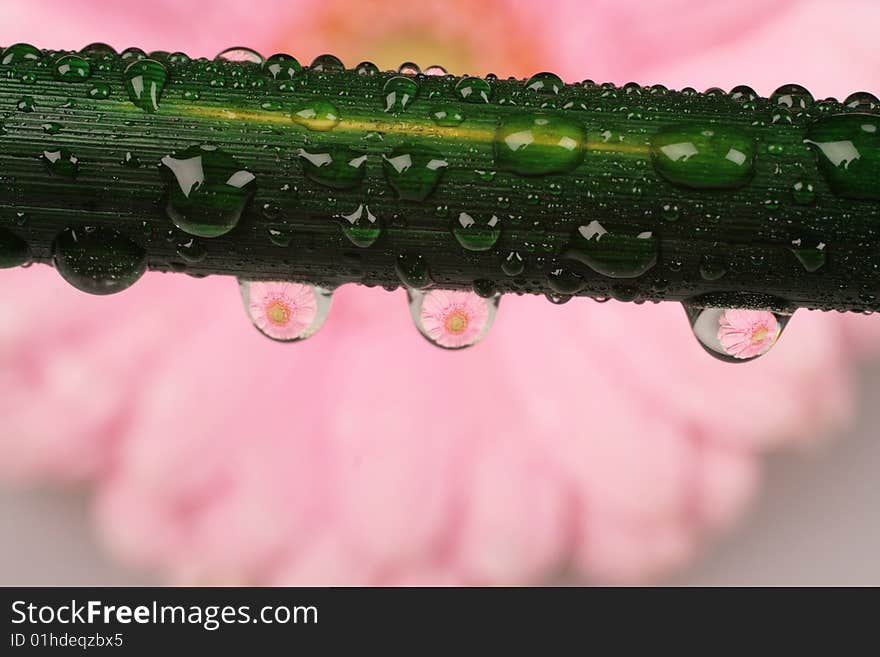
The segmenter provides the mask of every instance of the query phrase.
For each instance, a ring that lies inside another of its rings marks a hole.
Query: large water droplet
[[[464,102],[477,103],[488,103],[491,95],[491,87],[487,81],[483,79],[475,77],[467,77],[460,80],[456,85],[455,90]]]
[[[716,127],[709,129],[700,129],[689,126],[670,127],[656,134],[651,142],[651,152],[654,165],[660,175],[674,184],[697,189],[730,189],[740,187],[748,183],[754,174],[755,144],[754,139],[739,130]]]
[[[5,65],[11,65],[40,59],[42,55],[41,51],[32,45],[25,43],[17,43],[6,48],[3,52],[2,58],[0,58],[0,64]]]
[[[263,67],[275,80],[291,80],[301,71],[302,67],[297,59],[289,55],[280,53],[270,56],[264,63]]]
[[[454,290],[431,290],[426,292],[414,289],[407,289],[410,312],[414,323],[419,333],[433,345],[444,349],[455,350],[470,347],[482,340],[486,336],[494,321],[500,300],[498,293],[486,299],[474,292]]]
[[[359,64],[355,67],[355,71],[358,75],[365,76],[373,76],[379,73],[379,68],[372,62],[368,61],[364,61]]]
[[[77,55],[64,55],[55,62],[54,72],[57,79],[68,82],[79,82],[84,81],[90,77],[91,73],[91,66],[87,60]]]
[[[168,72],[164,65],[157,61],[149,59],[141,59],[129,64],[124,73],[125,86],[131,101],[138,107],[148,112],[154,112],[158,111],[160,99],[168,77]]]
[[[580,262],[600,274],[613,278],[634,278],[642,275],[656,265],[658,254],[658,242],[651,232],[644,232],[634,235],[608,232],[598,221],[593,221],[578,228],[578,234],[563,254],[564,258]]]
[[[340,117],[338,108],[333,104],[328,101],[319,99],[309,101],[298,109],[292,115],[293,121],[313,131],[328,131],[332,129],[339,123]]]
[[[805,88],[796,84],[788,84],[780,87],[771,95],[770,100],[773,103],[789,109],[793,113],[797,114],[814,103],[814,99],[811,93]]]
[[[815,149],[820,170],[834,192],[841,197],[862,200],[880,200],[880,187],[877,183],[880,178],[880,116],[859,113],[832,116],[822,119],[811,125],[804,141]]]
[[[410,288],[423,289],[430,286],[433,283],[428,266],[423,256],[419,254],[400,254],[395,262],[395,270],[402,283]]]
[[[324,324],[332,304],[332,290],[302,283],[249,281],[239,279],[239,287],[246,312],[254,326],[266,337],[281,342],[299,342],[314,335]]]
[[[232,47],[218,53],[215,58],[215,61],[225,61],[242,64],[250,64],[261,65],[264,61],[262,55],[255,50],[245,47]]]
[[[534,75],[527,80],[526,85],[526,89],[537,93],[546,94],[558,94],[564,88],[564,84],[560,77],[550,72],[543,72]]]
[[[401,147],[396,149],[389,155],[384,156],[383,166],[388,182],[395,191],[399,199],[411,201],[422,201],[427,198],[439,183],[448,164],[441,154],[436,151],[426,148]]]
[[[875,96],[868,92],[856,92],[847,97],[844,103],[847,108],[856,112],[875,112],[880,106],[880,100]]]
[[[528,116],[509,116],[502,120],[497,130],[495,138],[495,159],[499,168],[523,175],[541,175],[570,172],[580,164],[584,156],[585,135],[581,127],[574,122],[548,115]]]
[[[312,181],[325,186],[337,189],[349,189],[359,186],[364,177],[367,155],[344,148],[335,147],[311,152],[299,148],[298,154],[303,163],[304,174]]]
[[[203,145],[188,148],[180,153],[163,157],[161,170],[168,183],[166,213],[176,226],[189,234],[202,237],[215,237],[227,233],[236,226],[247,203],[255,192],[255,176],[240,165],[237,160],[215,146]]]
[[[399,76],[388,79],[383,88],[385,103],[384,110],[387,112],[399,112],[405,110],[416,97],[418,93],[418,85],[415,80],[407,77]]]
[[[315,71],[322,72],[331,72],[344,71],[345,69],[344,65],[340,59],[330,54],[324,54],[315,58],[311,63],[310,68]]]
[[[31,259],[30,249],[27,243],[21,238],[6,229],[0,228],[0,269],[16,267],[29,263]]]
[[[342,232],[353,245],[363,248],[371,247],[380,236],[382,231],[381,224],[366,204],[360,204],[351,214],[342,214],[337,216],[342,220],[341,224]]]
[[[126,289],[141,277],[146,268],[146,255],[144,249],[124,235],[112,229],[104,228],[83,227],[66,229],[57,236],[53,245],[53,258],[55,267],[65,280],[79,290],[92,294],[103,295],[115,293]]]
[[[72,152],[65,148],[60,148],[56,150],[48,150],[43,152],[41,157],[52,174],[71,179],[75,178],[78,174],[79,160]]]
[[[685,302],[684,307],[691,325],[694,335],[700,344],[709,354],[725,362],[738,363],[751,361],[768,352],[777,342],[792,315],[766,310],[729,308],[709,306]]]
[[[462,247],[471,251],[487,251],[496,245],[501,233],[501,225],[500,220],[496,215],[486,216],[477,215],[476,218],[469,213],[460,213],[459,217],[452,223],[452,232],[455,238]]]

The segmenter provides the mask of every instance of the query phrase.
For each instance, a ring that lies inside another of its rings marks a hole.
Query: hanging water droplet
[[[464,114],[455,107],[451,106],[438,107],[433,109],[430,114],[432,121],[437,125],[441,127],[453,127],[459,125],[465,119]]]
[[[416,81],[410,78],[401,76],[396,76],[387,80],[383,88],[385,103],[384,112],[400,112],[405,110],[417,96],[419,87]]]
[[[345,69],[344,65],[340,59],[330,54],[324,54],[315,58],[311,63],[310,68],[315,71],[322,72],[333,72],[344,71]]]
[[[806,271],[812,273],[817,271],[825,265],[826,259],[826,246],[824,242],[812,241],[801,239],[792,240],[792,245],[790,249]]]
[[[876,185],[880,177],[880,116],[856,113],[831,116],[821,119],[810,126],[805,140],[816,152],[819,168],[832,190],[841,197],[860,200],[880,200],[880,186]]]
[[[432,290],[427,292],[414,289],[407,289],[409,307],[412,319],[419,333],[433,345],[444,349],[455,350],[470,347],[482,340],[490,329],[494,321],[500,300],[499,293],[485,299],[474,292],[455,290]]]
[[[583,147],[586,140],[583,130],[577,123],[549,115],[525,116],[508,116],[502,120],[495,135],[495,160],[499,168],[522,175],[543,175],[569,172],[574,169],[582,162],[584,155]]]
[[[398,68],[398,72],[402,75],[417,75],[421,72],[420,67],[416,64],[412,62],[403,62]]]
[[[148,112],[157,112],[162,93],[168,78],[168,72],[164,65],[157,61],[149,59],[141,59],[129,64],[124,73],[125,86],[131,101],[138,107]]]
[[[560,295],[571,296],[583,290],[586,285],[586,281],[579,275],[569,268],[562,266],[558,266],[547,272],[547,284],[556,294]]]
[[[290,55],[280,53],[271,56],[264,62],[263,66],[264,70],[270,74],[273,79],[280,80],[291,80],[301,71],[302,67],[298,60]]]
[[[751,361],[768,352],[777,342],[791,315],[766,310],[708,307],[686,301],[683,305],[688,316],[694,335],[703,348],[711,355],[725,362],[737,363]]]
[[[328,101],[321,99],[315,99],[307,102],[292,114],[292,118],[295,123],[302,125],[310,130],[322,132],[331,130],[339,123],[340,119],[339,111],[335,105]]]
[[[558,94],[564,88],[564,84],[560,77],[550,72],[543,72],[531,76],[526,82],[526,89],[541,94]]]
[[[71,179],[75,178],[78,174],[79,160],[72,152],[65,148],[61,148],[51,151],[44,151],[41,157],[52,174]]]
[[[523,258],[519,252],[515,251],[511,251],[502,259],[501,268],[505,274],[512,277],[521,275],[525,269],[525,263]]]
[[[343,233],[353,245],[363,248],[367,248],[373,245],[381,235],[382,229],[381,224],[366,204],[360,204],[352,213],[336,215],[341,219],[341,228]]]
[[[810,92],[805,88],[796,84],[788,84],[780,87],[771,95],[770,99],[771,103],[787,108],[795,114],[799,113],[814,103],[814,99]]]
[[[576,237],[563,254],[564,258],[582,263],[598,273],[613,278],[637,278],[653,268],[657,261],[658,253],[658,243],[652,232],[648,231],[633,235],[609,232],[597,221],[593,221],[588,224],[580,226]]]
[[[292,282],[273,282],[251,281],[239,279],[239,287],[245,309],[253,325],[265,336],[278,342],[297,342],[311,337],[324,325],[332,303],[332,291],[321,287]]]
[[[31,261],[31,255],[29,246],[24,240],[6,229],[0,228],[0,269],[10,268],[25,265]]]
[[[77,55],[64,55],[55,62],[54,72],[57,79],[67,82],[82,82],[89,78],[91,74],[91,66],[87,60]]]
[[[753,176],[756,149],[754,139],[738,130],[716,127],[709,129],[701,129],[688,126],[665,128],[651,139],[651,156],[656,170],[662,177],[675,184],[696,189],[732,189],[745,185]]]
[[[427,76],[435,76],[440,77],[444,76],[448,74],[447,70],[442,66],[437,65],[433,65],[424,70],[424,74]]]
[[[428,266],[423,256],[419,254],[400,254],[395,261],[395,270],[402,283],[410,288],[423,289],[430,286],[433,283]]]
[[[404,146],[396,149],[389,155],[383,155],[383,166],[387,180],[400,199],[411,201],[423,201],[429,196],[439,183],[448,163],[439,152],[426,148],[412,148]]]
[[[204,260],[207,254],[206,248],[194,238],[190,239],[177,245],[177,254],[188,263],[192,264],[200,262]]]
[[[313,152],[300,148],[298,154],[302,161],[305,176],[314,182],[329,187],[337,189],[351,189],[361,184],[365,174],[365,164],[367,160],[367,155],[344,148],[335,147]]]
[[[456,85],[455,90],[464,102],[475,103],[488,103],[492,92],[491,87],[488,82],[483,79],[475,77],[467,77],[460,80]]]
[[[144,249],[124,235],[114,230],[106,228],[85,227],[64,229],[53,242],[53,263],[63,278],[74,287],[90,294],[105,295],[122,291],[138,280],[146,270],[146,254]]]
[[[242,64],[252,64],[259,65],[263,64],[263,58],[261,54],[254,50],[246,47],[232,47],[218,53],[214,59],[217,61],[224,61]]]
[[[161,159],[161,171],[167,182],[167,194],[166,213],[176,226],[189,234],[202,237],[215,237],[227,233],[236,226],[246,205],[255,192],[255,175],[240,166],[236,159],[213,145],[192,146],[178,154],[166,156]]]
[[[477,252],[489,250],[495,246],[501,234],[501,226],[500,219],[495,215],[474,217],[467,213],[462,212],[452,224],[452,232],[455,238],[462,247],[468,250]]]

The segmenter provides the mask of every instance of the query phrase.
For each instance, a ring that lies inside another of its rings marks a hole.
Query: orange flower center
[[[765,325],[759,328],[752,334],[751,339],[752,344],[757,344],[764,341],[766,338],[768,333],[768,329]]]
[[[286,325],[289,321],[291,313],[291,308],[280,299],[274,299],[266,308],[266,315],[270,322],[277,325]]]
[[[445,328],[449,333],[457,335],[465,331],[468,325],[468,317],[462,310],[453,310],[446,318],[444,324]]]

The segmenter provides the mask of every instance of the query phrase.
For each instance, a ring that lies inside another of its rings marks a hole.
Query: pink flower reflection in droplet
[[[441,290],[432,290],[425,295],[420,312],[422,325],[429,338],[441,346],[448,348],[459,348],[471,345],[478,340],[485,329],[490,317],[487,300],[472,292]]]
[[[720,317],[717,337],[727,353],[732,356],[739,359],[749,359],[766,353],[775,343],[780,332],[779,325],[775,316],[772,312],[760,310],[736,309],[728,309]]]
[[[317,313],[317,305],[314,292],[310,286],[298,283],[268,282],[251,282],[249,286],[249,313],[255,325],[264,333],[270,337],[279,340],[292,340],[298,338],[315,320]]]

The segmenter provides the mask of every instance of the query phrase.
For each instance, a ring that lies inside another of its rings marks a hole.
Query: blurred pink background
[[[798,312],[777,347],[754,363],[731,367],[707,356],[690,334],[684,313],[675,303],[651,307],[577,300],[557,308],[542,298],[504,298],[490,336],[474,349],[452,354],[430,347],[411,326],[403,293],[346,287],[337,292],[328,323],[317,336],[298,346],[279,345],[262,338],[246,320],[234,280],[151,274],[116,298],[91,298],[70,288],[48,267],[0,273],[0,477],[8,488],[41,485],[86,491],[101,549],[118,563],[169,583],[344,584],[523,584],[553,581],[647,583],[679,571],[739,522],[761,486],[764,454],[772,448],[801,448],[838,433],[855,417],[855,368],[880,348],[877,318]],[[804,83],[817,98],[878,90],[880,5],[867,1],[618,1],[353,2],[349,0],[220,2],[7,0],[0,7],[0,44],[27,41],[41,47],[77,49],[93,41],[210,56],[231,45],[249,45],[265,55],[288,51],[306,65],[317,53],[333,52],[350,66],[366,58],[388,69],[404,60],[445,65],[451,72],[524,76],[548,68],[566,79],[725,87],[748,83],[764,95],[786,82]]]

